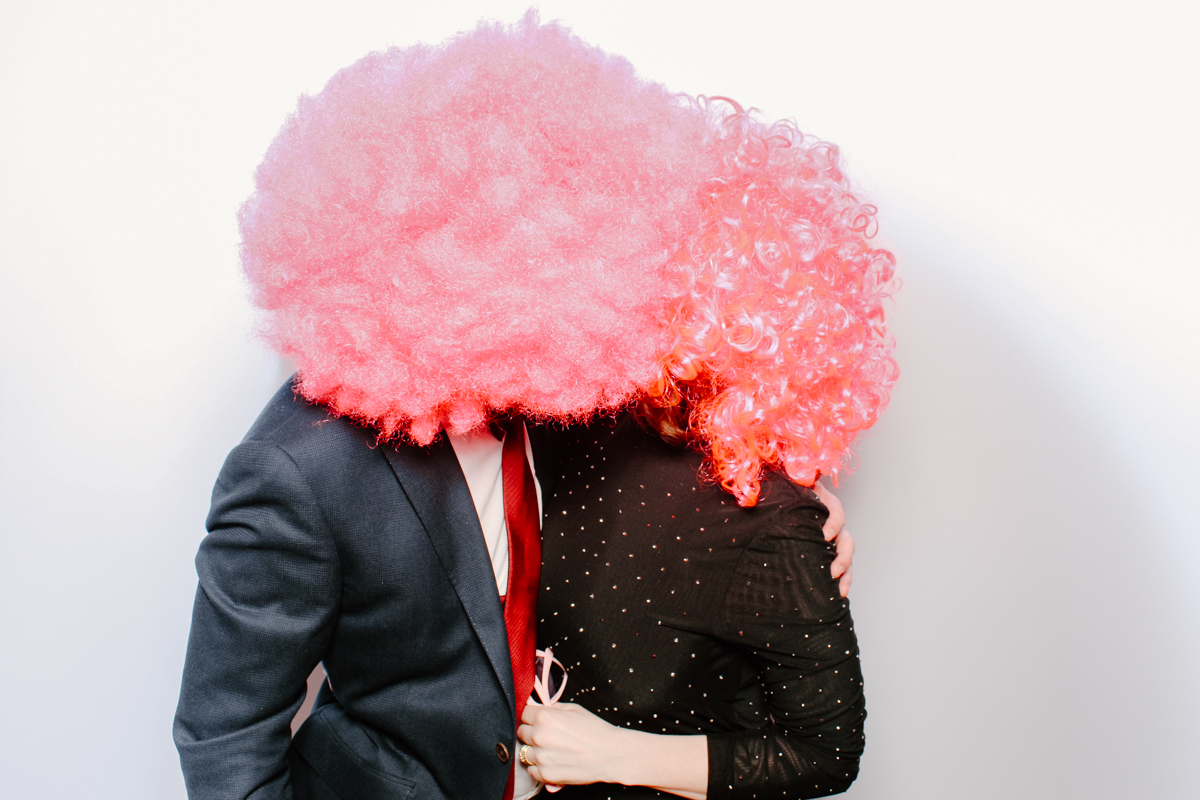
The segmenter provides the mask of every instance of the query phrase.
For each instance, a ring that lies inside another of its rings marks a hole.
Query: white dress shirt
[[[502,442],[497,440],[487,428],[466,434],[448,436],[465,478],[476,509],[490,557],[499,594],[504,597],[507,589],[509,566],[509,547],[504,512],[502,473]],[[534,466],[531,445],[526,430],[525,445],[527,461],[534,478],[539,514],[539,527],[542,508],[542,495]]]

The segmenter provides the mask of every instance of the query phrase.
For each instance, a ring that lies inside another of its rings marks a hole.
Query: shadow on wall
[[[1193,792],[1189,762],[1200,749],[1196,718],[1197,628],[1181,566],[1167,563],[1155,508],[1113,477],[1126,474],[1105,431],[1088,425],[1087,398],[1055,369],[1053,347],[1023,353],[1001,322],[929,275],[906,274],[894,320],[902,376],[890,408],[874,434],[858,447],[863,466],[839,488],[858,542],[852,599],[862,650],[869,713],[867,750],[859,778],[848,798],[989,800],[1003,798],[1183,798]]]

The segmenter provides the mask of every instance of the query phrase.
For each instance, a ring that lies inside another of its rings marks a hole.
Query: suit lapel
[[[515,696],[508,643],[502,608],[497,594],[494,574],[472,498],[452,447],[444,435],[428,448],[386,445],[381,448],[424,527],[507,696],[511,706],[515,708]]]

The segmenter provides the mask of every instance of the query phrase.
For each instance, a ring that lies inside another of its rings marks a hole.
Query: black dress
[[[563,701],[578,703],[613,724],[658,734],[707,734],[710,798],[805,798],[844,792],[856,775],[863,746],[864,703],[857,645],[848,608],[828,570],[835,554],[820,532],[827,513],[813,493],[777,476],[765,480],[759,504],[746,510],[720,488],[696,481],[701,457],[689,448],[674,448],[642,430],[629,415],[569,430],[564,437],[560,473],[544,509],[542,588],[539,600],[539,644],[551,647],[570,675]],[[648,788],[599,784],[564,788],[554,799],[668,797]]]

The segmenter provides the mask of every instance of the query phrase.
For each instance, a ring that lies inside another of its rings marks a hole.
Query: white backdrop
[[[896,251],[904,284],[893,317],[902,374],[890,411],[860,450],[861,470],[840,487],[860,546],[853,597],[868,687],[868,748],[852,798],[1194,798],[1200,747],[1200,514],[1196,503],[1200,430],[1193,408],[1200,383],[1199,271],[1192,235],[1198,214],[1196,12],[1183,4],[1029,3],[630,2],[541,2],[543,18],[562,18],[587,40],[628,57],[643,74],[684,92],[728,95],[842,145],[862,194],[880,203],[883,240]],[[276,2],[5,2],[0,7],[0,412],[0,603],[0,796],[16,798],[183,798],[170,731],[195,583],[192,561],[218,465],[281,379],[281,366],[254,341],[236,257],[235,210],[250,190],[252,171],[299,92],[316,92],[335,70],[384,45],[439,41],[485,15],[515,21],[524,2]]]

